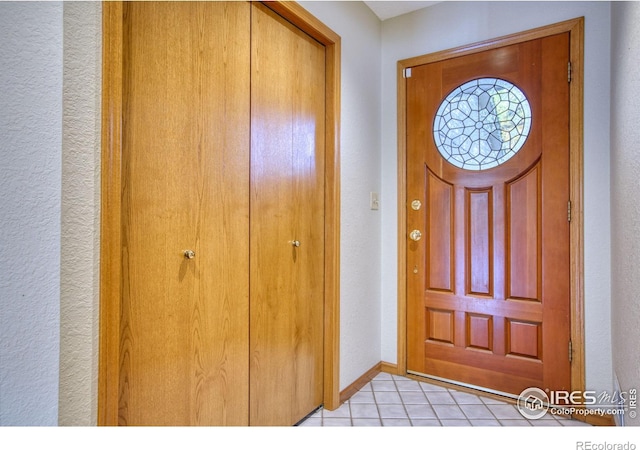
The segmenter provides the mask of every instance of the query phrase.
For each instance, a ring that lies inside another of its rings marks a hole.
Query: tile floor
[[[416,381],[400,376],[381,373],[336,410],[332,411],[320,409],[299,424],[299,426],[590,426],[582,422],[548,414],[538,420],[526,420],[519,412],[514,405],[492,398],[476,395],[423,382]]]

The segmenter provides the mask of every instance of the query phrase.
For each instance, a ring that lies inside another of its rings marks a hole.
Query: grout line
[[[452,394],[450,391],[453,389],[448,389],[447,391],[452,398],[454,402],[454,403],[460,410],[467,420],[471,426],[473,426],[471,422],[472,419],[468,416],[467,415],[461,405]],[[455,391],[458,392],[460,391]]]
[[[409,421],[411,426],[413,427],[414,426],[413,421],[409,414],[403,399],[401,395],[398,387],[396,381],[396,380],[392,375],[392,380],[393,382],[398,396]]]
[[[378,419],[380,423],[380,426],[384,426],[382,420],[380,409],[378,405],[377,399],[376,397],[373,382],[374,378],[368,383],[371,385],[371,389],[372,395],[374,402],[378,415]]]
[[[421,391],[425,397],[428,406],[430,406],[434,413],[439,424],[439,426],[444,426],[433,405],[428,397],[426,392],[423,387],[422,382],[418,381],[419,385]],[[437,391],[429,391],[432,392],[439,392]]]

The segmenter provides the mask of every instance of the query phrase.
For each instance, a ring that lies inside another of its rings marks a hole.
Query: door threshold
[[[421,373],[420,372],[407,370],[407,374],[419,378],[436,382],[440,385],[445,385],[445,387],[450,387],[454,389],[461,388],[465,391],[471,391],[475,393],[488,395],[492,397],[502,399],[511,402],[516,402],[518,398],[518,395],[513,394],[484,387],[470,384],[458,381]]]
[[[300,420],[293,425],[294,426],[296,427],[299,426],[313,415],[315,414],[322,409],[324,405],[322,404],[321,404],[314,409],[308,414]]]

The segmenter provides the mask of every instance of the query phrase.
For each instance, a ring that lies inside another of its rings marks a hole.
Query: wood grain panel
[[[326,77],[325,106],[325,238],[324,308],[324,408],[330,410],[340,407],[339,372],[340,260],[340,130],[341,76],[341,37],[297,3],[289,1],[270,1],[263,4],[325,46],[325,69]]]
[[[465,189],[466,217],[466,240],[465,257],[467,265],[466,270],[466,293],[474,295],[484,295],[489,296],[493,295],[493,192],[491,188],[483,190],[475,190]]]
[[[487,301],[483,298],[471,297],[458,297],[452,300],[450,294],[439,292],[430,293],[428,301],[428,306],[438,309],[449,309],[453,304],[457,310],[478,314],[511,317],[521,319],[528,319],[534,321],[538,321],[542,320],[543,314],[543,308],[539,302],[533,302],[516,300],[510,301]]]
[[[248,413],[248,252],[249,132],[249,6],[242,3],[131,3],[124,4],[123,150],[122,231],[123,296],[120,329],[120,389],[119,424],[128,425],[246,425]],[[182,253],[187,249],[195,251],[195,259],[187,260]]]
[[[452,344],[454,343],[455,329],[455,316],[453,311],[439,310],[428,308],[425,309],[427,328],[426,332],[428,340]]]
[[[518,72],[521,47],[517,45],[511,45],[493,51],[490,59],[485,58],[483,54],[471,55],[465,58],[453,59],[446,66],[442,72],[442,88],[443,92],[448,93],[460,85],[460,79],[469,80],[476,78],[479,73],[500,73],[503,77],[507,78],[512,74]]]
[[[540,323],[524,322],[506,318],[506,329],[507,354],[510,355],[531,358],[538,360],[542,360],[542,327]]]
[[[542,377],[543,367],[540,361],[527,358],[507,357],[484,351],[471,351],[463,347],[449,346],[431,343],[429,340],[426,345],[429,356],[425,361],[426,374],[490,389],[518,394],[525,388],[538,385]]]
[[[100,265],[100,335],[98,389],[98,425],[114,425],[118,424],[119,402],[120,336],[122,253],[121,239],[122,225],[121,219],[122,185],[122,117],[123,103],[122,92],[123,62],[122,58],[123,38],[123,6],[121,2],[103,3],[102,38],[103,62],[102,70],[101,139],[101,174]]]
[[[325,66],[325,47],[262,5],[254,4],[252,12],[252,34],[251,205],[251,254],[250,421],[250,425],[293,425],[322,403],[323,393],[324,236]],[[294,240],[300,242],[299,248],[293,245]]]
[[[493,348],[493,317],[491,316],[468,313],[466,313],[466,347],[471,348],[491,351]]]
[[[427,230],[426,242],[427,262],[427,289],[452,292],[454,284],[454,241],[453,230],[454,222],[453,218],[454,212],[454,194],[453,187],[436,176],[431,171],[426,170],[426,195],[427,203],[425,207]]]
[[[528,387],[539,385],[542,374],[542,365],[537,361],[520,358],[502,358],[502,361],[493,355],[483,352],[479,352],[440,345],[430,345],[435,351],[433,357],[425,362],[425,374],[497,391],[518,394]],[[506,360],[511,360],[509,364],[501,364]],[[492,364],[485,364],[488,360]]]
[[[551,124],[545,130],[543,137],[543,146],[555,149],[548,153],[542,167],[543,190],[541,195],[544,209],[562,211],[558,215],[544,214],[542,218],[542,248],[544,263],[541,269],[542,289],[542,301],[545,307],[543,342],[545,369],[545,377],[554,380],[553,389],[567,389],[571,382],[570,375],[572,368],[578,366],[579,361],[569,361],[567,349],[571,335],[570,327],[571,305],[565,300],[572,295],[570,266],[571,254],[570,245],[558,245],[559,242],[567,243],[572,240],[570,229],[576,217],[572,212],[572,222],[568,221],[566,211],[569,198],[574,204],[574,198],[570,195],[569,182],[562,174],[570,171],[570,156],[568,151],[570,140],[566,133],[570,121],[569,102],[569,88],[573,89],[573,81],[568,85],[561,82],[560,74],[552,69],[553,65],[567,59],[569,44],[569,37],[566,33],[546,39],[542,49],[545,63],[543,69],[546,78],[558,80],[544,87],[545,98],[558,98],[564,104],[564,108],[554,108],[551,101],[543,103],[543,114],[549,118]],[[579,349],[580,345],[573,340],[572,347]],[[550,180],[557,180],[552,186]],[[559,349],[555,352],[549,350],[553,348]]]
[[[540,163],[538,163],[521,176],[507,184],[507,271],[507,296],[513,298],[540,301],[541,267],[541,178]]]

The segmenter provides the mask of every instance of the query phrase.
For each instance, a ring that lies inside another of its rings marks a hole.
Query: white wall
[[[613,369],[622,391],[628,393],[630,389],[640,389],[640,303],[637,298],[640,288],[640,199],[637,194],[639,185],[640,165],[638,146],[640,142],[640,129],[637,123],[640,113],[640,108],[637,100],[640,96],[640,76],[637,65],[640,58],[640,2],[617,2],[612,5],[612,91],[611,151],[612,245],[612,339]],[[626,425],[640,425],[640,417],[631,417],[627,412],[625,419]]]
[[[381,326],[380,321],[380,287],[381,267],[380,262],[381,240],[380,228],[381,214],[392,210],[392,205],[381,203],[380,211],[369,210],[369,195],[371,191],[380,192],[380,133],[379,128],[381,119],[380,82],[380,20],[361,2],[339,2],[301,2],[301,5],[341,36],[342,40],[341,155],[341,240],[340,389],[343,389],[380,361]]]
[[[56,425],[58,418],[59,343],[60,233],[62,114],[62,2],[30,3],[0,3],[0,296],[0,425]]]
[[[586,347],[586,383],[588,389],[611,390],[610,281],[609,147],[609,96],[610,4],[603,2],[452,2],[446,1],[426,9],[385,21],[382,27],[382,184],[384,209],[382,219],[382,237],[382,256],[383,272],[382,299],[382,360],[394,363],[397,357],[397,242],[397,133],[396,129],[397,97],[396,64],[398,60],[472,43],[566,20],[581,16],[585,16],[585,95],[584,122],[585,134],[584,157],[585,218],[585,313]]]
[[[101,2],[64,2],[63,15],[64,27],[63,124],[62,176],[61,280],[60,305],[60,352],[59,425],[92,425],[96,423],[97,413],[98,326],[99,308],[100,150],[101,44]]]

